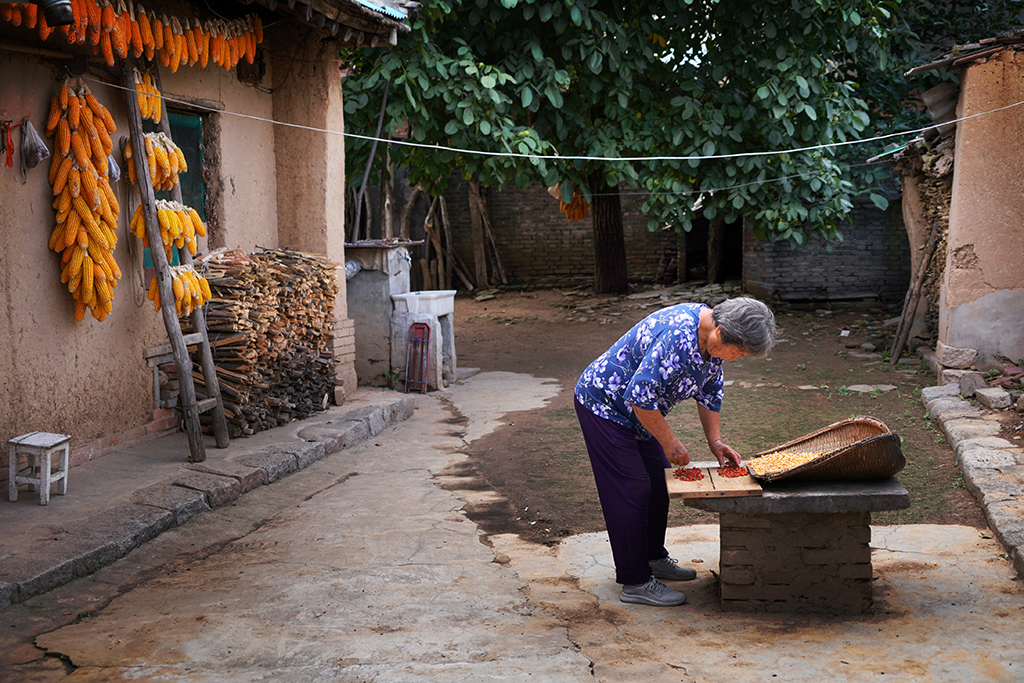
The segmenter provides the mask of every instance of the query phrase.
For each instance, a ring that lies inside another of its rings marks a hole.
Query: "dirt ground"
[[[638,292],[627,297],[599,296],[580,288],[490,292],[478,299],[462,294],[455,300],[455,333],[459,367],[524,373],[559,380],[563,391],[543,409],[512,414],[504,427],[469,445],[470,461],[457,474],[477,480],[474,485],[499,491],[509,502],[469,509],[470,516],[489,533],[517,533],[527,540],[548,544],[568,535],[603,530],[603,521],[584,445],[572,406],[572,387],[583,369],[635,323],[659,308],[682,300],[680,293]],[[725,364],[726,391],[721,420],[723,438],[746,458],[850,416],[868,415],[881,420],[900,437],[908,465],[898,476],[913,496],[910,509],[872,515],[878,524],[937,523],[986,527],[984,519],[952,461],[953,451],[920,402],[920,389],[934,384],[934,375],[913,355],[893,368],[887,361],[899,310],[870,301],[844,304],[774,305],[780,332],[778,344],[766,360],[739,359]],[[668,419],[695,460],[713,459],[704,444],[695,404],[688,402],[676,406]],[[716,516],[686,507],[677,499],[670,510],[670,526],[717,522]],[[861,394],[847,388],[856,385],[893,386]],[[877,358],[863,344],[874,344]]]

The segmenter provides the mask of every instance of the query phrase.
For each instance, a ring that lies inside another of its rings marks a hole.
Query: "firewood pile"
[[[231,437],[245,436],[326,410],[334,387],[333,328],[333,306],[337,291],[335,272],[337,265],[316,255],[287,250],[261,249],[256,253],[218,249],[195,262],[210,284],[213,296],[206,307],[207,326]],[[194,374],[198,398],[207,398],[201,372]],[[209,414],[202,415],[204,429],[210,429]]]

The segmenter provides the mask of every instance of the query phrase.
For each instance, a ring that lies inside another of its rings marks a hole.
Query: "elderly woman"
[[[776,331],[774,316],[765,303],[746,297],[726,300],[712,309],[702,304],[681,304],[661,309],[638,323],[609,349],[586,368],[575,386],[575,408],[588,450],[613,553],[617,582],[623,585],[620,601],[659,606],[679,605],[686,601],[685,594],[668,587],[659,580],[689,580],[696,577],[695,570],[679,566],[664,547],[669,501],[664,471],[671,463],[680,467],[690,462],[689,450],[675,435],[664,417],[679,401],[694,399],[709,449],[720,464],[739,465],[742,456],[721,440],[719,415],[723,394],[722,362],[746,355],[763,356],[772,348]]]

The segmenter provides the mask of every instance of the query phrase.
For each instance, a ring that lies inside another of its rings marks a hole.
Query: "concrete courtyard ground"
[[[1021,580],[978,506],[956,481],[950,445],[938,440],[920,452],[947,467],[943,495],[917,497],[941,509],[941,523],[875,519],[872,529],[874,610],[853,617],[723,613],[717,604],[718,528],[713,515],[694,517],[676,510],[667,545],[674,556],[699,570],[697,580],[674,585],[688,594],[687,604],[669,609],[619,603],[606,536],[582,514],[557,527],[545,526],[558,511],[553,494],[540,501],[543,514],[531,516],[519,487],[487,482],[486,454],[523,469],[528,483],[547,439],[550,463],[572,450],[560,427],[540,430],[540,422],[559,410],[574,363],[589,363],[590,347],[604,343],[558,319],[562,341],[510,362],[495,341],[462,321],[466,356],[483,370],[426,397],[362,388],[352,405],[209,452],[226,463],[254,462],[256,453],[324,450],[297,470],[165,529],[114,562],[0,611],[0,681],[513,681],[1016,681],[1024,679],[1024,592]],[[0,524],[14,531],[0,544],[0,573],[49,544],[62,545],[66,530],[134,497],[133,487],[150,487],[176,474],[184,441],[179,435],[95,461],[92,473],[72,473],[70,496],[53,496],[48,507],[22,503],[0,510]],[[392,404],[409,397],[412,409],[344,444],[350,410]],[[508,320],[477,319],[506,328],[508,344],[532,342]],[[760,380],[735,374],[744,391],[756,394]],[[858,396],[819,390],[819,404]],[[923,473],[914,475],[915,487],[937,487]],[[612,335],[616,323],[590,319]],[[924,430],[909,414],[898,424]],[[557,314],[583,317],[575,306]],[[921,397],[910,396],[918,416]]]

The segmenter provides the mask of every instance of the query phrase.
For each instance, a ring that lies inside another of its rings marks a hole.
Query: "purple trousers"
[[[575,407],[589,455],[612,550],[617,582],[621,584],[643,584],[649,579],[652,572],[648,562],[666,557],[668,553],[664,546],[666,533],[669,499],[664,472],[670,465],[660,444],[654,439],[647,441],[638,440],[633,430],[594,414],[576,400]]]

